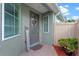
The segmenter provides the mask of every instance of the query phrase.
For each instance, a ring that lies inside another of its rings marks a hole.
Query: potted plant
[[[59,40],[58,41],[58,42],[63,51],[67,54],[65,55],[73,55],[77,49],[78,48],[77,44],[78,46],[78,42],[76,38],[64,38]]]

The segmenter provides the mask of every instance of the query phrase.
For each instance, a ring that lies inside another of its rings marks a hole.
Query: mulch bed
[[[60,46],[54,45],[53,46],[55,50],[59,57],[60,56],[67,56],[61,48]],[[75,53],[73,56],[77,56],[78,52],[77,54],[78,50],[77,49],[76,55]]]
[[[62,52],[62,50],[59,46],[55,45],[53,45],[54,49],[55,49],[57,54],[59,55],[57,56],[66,56],[66,54],[65,54],[63,50]]]

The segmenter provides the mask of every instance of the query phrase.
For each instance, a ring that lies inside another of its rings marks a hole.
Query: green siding
[[[5,56],[4,55],[10,56],[11,54],[11,56],[15,55],[15,56],[22,52],[24,48],[24,41],[22,40],[22,36],[21,36],[11,39],[1,42],[0,52],[0,56],[1,55]]]
[[[29,14],[30,10],[31,10],[39,14],[41,13],[39,13],[35,10],[31,8],[26,6],[25,4],[21,4],[20,8],[21,6],[21,15],[19,16],[21,16],[20,20],[21,18],[21,23],[22,23],[20,28],[20,32],[21,32],[19,36],[13,38],[3,41],[2,40],[2,34],[1,36],[2,31],[2,27],[1,26],[2,26],[1,21],[2,21],[1,16],[0,16],[0,56],[14,56],[18,55],[24,51],[26,51],[25,38],[25,34],[24,29],[25,31],[24,27],[26,27],[24,26],[29,27],[29,21],[30,17],[29,16],[30,12]],[[1,3],[0,5],[0,15],[1,15]]]
[[[2,21],[1,16],[0,16],[0,55],[4,55],[2,56],[6,55],[10,56],[11,54],[11,56],[18,55],[23,51],[24,51],[26,47],[25,46],[24,39],[25,41],[25,37],[24,34],[25,36],[24,30],[24,26],[30,27],[29,26],[29,11],[32,10],[36,12],[34,9],[31,9],[27,7],[24,5],[22,5],[22,16],[21,14],[22,18],[22,23],[21,27],[22,25],[21,30],[22,30],[21,35],[18,36],[4,41],[1,41],[2,39],[1,40],[2,36],[1,33],[2,33],[1,29],[2,29],[1,25],[2,27],[1,22]],[[41,29],[42,33],[41,31],[42,35],[41,33],[42,39],[42,43],[50,45],[52,45],[53,41],[53,14],[50,14],[49,17],[49,33],[44,33],[43,30],[43,22],[42,24],[41,28],[42,26],[42,31]],[[0,5],[0,15],[1,15],[1,3]],[[42,22],[42,21],[41,20],[41,22]]]
[[[42,23],[42,43],[50,45],[54,44],[53,43],[53,14],[47,14],[49,15],[49,18],[48,22],[49,20],[48,26],[49,24],[49,32],[48,33],[44,33],[43,28],[43,20]]]
[[[24,23],[22,23],[22,25],[21,25],[22,27],[20,27],[20,31],[22,32],[20,34],[19,36],[14,37],[4,41],[2,41],[2,39],[0,35],[0,55],[2,55],[2,56],[16,56],[16,55],[19,55],[20,53],[25,50],[25,43],[24,44],[25,36],[24,36],[24,28],[21,28],[24,27]],[[22,10],[22,12],[21,12],[22,14],[20,16],[23,16],[25,14],[23,12],[26,9]],[[22,19],[25,22],[25,19]],[[2,19],[0,18],[0,22]],[[1,34],[2,32],[0,31],[1,33],[0,33]],[[1,26],[0,28],[2,28]],[[0,13],[1,16],[1,13]],[[0,24],[1,25],[1,23]],[[1,5],[0,6],[1,6]],[[21,6],[20,7],[21,7]],[[25,8],[25,7],[24,7]],[[1,8],[0,9],[1,9]],[[22,8],[23,9],[23,8]],[[20,18],[21,19],[21,18]],[[1,30],[1,29],[0,29]]]
[[[0,55],[5,56],[14,56],[15,54],[15,56],[20,54],[21,52],[25,50],[24,37],[23,32],[25,31],[21,32],[21,33],[23,33],[18,36],[4,41],[2,41],[2,37],[1,33],[3,32],[1,30],[2,26],[1,28],[2,24],[0,23],[0,50]],[[1,3],[0,5],[0,14],[1,15]],[[2,21],[1,16],[0,15],[0,21],[1,22]],[[22,29],[21,28],[21,30],[22,30]],[[24,29],[23,28],[23,30],[24,30]]]

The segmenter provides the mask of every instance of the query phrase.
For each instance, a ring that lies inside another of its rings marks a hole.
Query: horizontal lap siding
[[[10,54],[11,56],[18,55],[26,49],[25,42],[25,34],[24,29],[25,31],[24,27],[26,27],[24,26],[29,27],[30,16],[29,15],[30,10],[31,10],[35,12],[36,12],[34,9],[30,8],[23,4],[21,4],[20,8],[22,9],[21,12],[21,17],[20,15],[21,19],[21,25],[20,23],[21,27],[20,29],[21,31],[20,36],[15,37],[4,41],[1,41],[2,40],[1,37],[1,3],[0,5],[0,55],[4,55],[2,56],[7,55],[9,56]]]
[[[1,8],[2,10],[1,6],[1,2],[0,5],[0,41],[2,37],[1,33],[2,35],[2,24],[1,13]]]

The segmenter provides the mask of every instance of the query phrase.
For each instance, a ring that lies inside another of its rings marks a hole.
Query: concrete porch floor
[[[44,45],[43,46],[41,49],[34,51],[35,50],[31,50],[28,52],[24,51],[21,55],[20,53],[20,56],[57,56],[56,52],[52,46]]]

